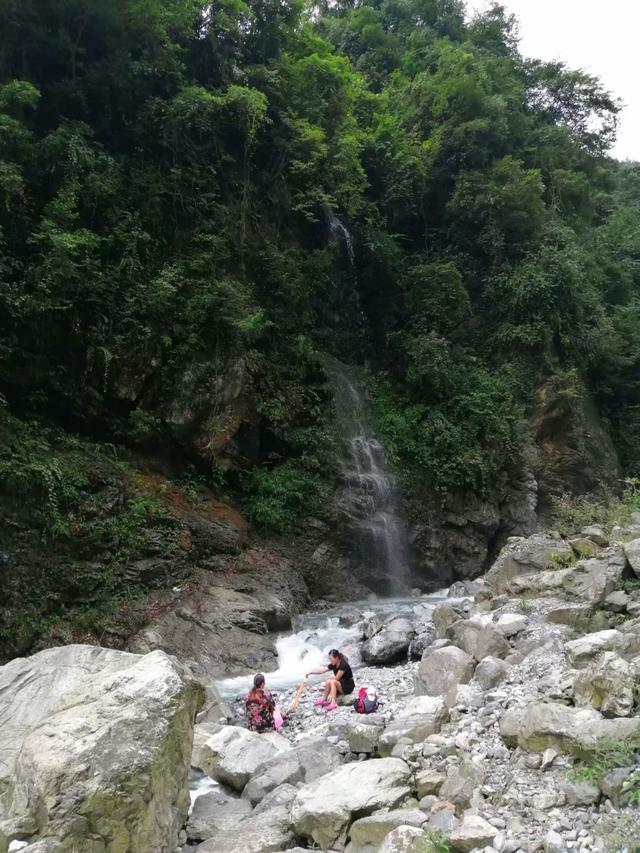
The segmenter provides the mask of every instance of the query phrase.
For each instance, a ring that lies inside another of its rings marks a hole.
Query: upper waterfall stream
[[[342,485],[337,496],[337,505],[353,535],[353,551],[356,561],[366,568],[365,579],[377,592],[388,595],[405,595],[411,587],[407,528],[402,515],[397,485],[395,479],[385,463],[384,450],[371,425],[364,397],[349,369],[333,359],[327,359],[325,365],[333,385],[338,427],[344,442],[344,452],[341,459]]]

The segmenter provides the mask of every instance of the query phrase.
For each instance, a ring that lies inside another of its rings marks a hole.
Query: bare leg
[[[328,679],[325,683],[324,688],[324,698],[325,702],[328,698],[331,690],[331,685],[332,679]]]
[[[331,679],[330,684],[331,702],[336,703],[337,692],[342,692],[340,682],[336,679]]]

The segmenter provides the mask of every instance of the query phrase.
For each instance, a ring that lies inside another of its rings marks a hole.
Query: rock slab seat
[[[332,773],[302,787],[299,791],[293,804],[291,818],[296,834],[312,841],[325,851],[338,842],[345,843],[348,828],[355,817],[363,817],[384,808],[395,808],[411,793],[413,785],[412,773],[405,762],[396,758],[383,758],[344,766]]]
[[[202,768],[209,776],[241,793],[245,786],[258,767],[278,755],[291,749],[290,744],[280,735],[276,733],[259,734],[236,726],[224,726],[203,745],[200,752]]]
[[[605,719],[597,710],[572,708],[558,703],[534,702],[520,708],[507,710],[500,723],[500,732],[507,746],[516,746],[529,751],[540,752],[547,748],[552,747],[561,751],[589,753],[600,739],[607,738],[621,740],[640,735],[640,719],[621,718],[615,719]]]

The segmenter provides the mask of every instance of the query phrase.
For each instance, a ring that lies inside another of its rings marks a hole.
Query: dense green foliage
[[[436,489],[486,492],[518,458],[527,440],[523,419],[537,383],[558,371],[575,370],[609,420],[628,473],[638,472],[640,435],[640,171],[607,159],[619,107],[593,77],[556,65],[521,58],[513,22],[499,6],[466,23],[460,0],[392,0],[306,5],[300,0],[227,0],[209,5],[195,0],[0,0],[0,386],[13,412],[24,418],[43,416],[103,438],[159,447],[174,435],[166,404],[193,364],[212,363],[221,375],[240,360],[248,373],[259,442],[232,485],[245,493],[254,519],[278,526],[314,508],[310,495],[321,487],[328,407],[317,353],[322,351],[371,364],[381,432],[399,465]],[[77,483],[26,443],[3,475],[38,478],[56,525],[65,523],[59,509]],[[332,218],[335,214],[355,238],[353,259]],[[217,482],[228,475],[217,466],[215,450],[209,456]],[[212,410],[210,431],[223,430]]]
[[[145,577],[131,571],[132,562],[155,555],[165,556],[175,537],[176,521],[160,502],[137,486],[135,473],[110,445],[85,443],[56,429],[5,417],[0,425],[0,540],[12,556],[1,553],[2,597],[0,604],[0,659],[29,651],[34,641],[49,631],[70,630],[82,638],[88,630],[99,636],[112,621],[117,611],[124,618],[128,606],[141,592],[166,584],[166,576]],[[180,574],[174,552],[174,569]],[[69,621],[63,630],[62,620]]]

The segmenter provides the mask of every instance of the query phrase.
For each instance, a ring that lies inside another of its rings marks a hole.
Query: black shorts
[[[352,681],[342,682],[341,680],[341,684],[343,695],[349,695],[354,691],[355,687],[355,683]]]

